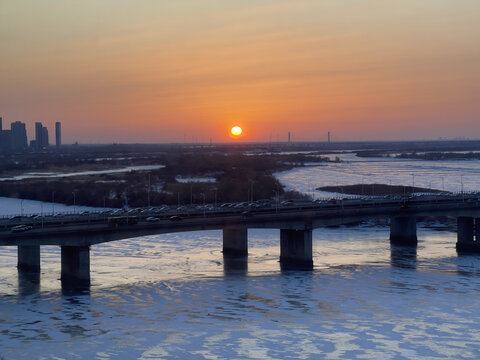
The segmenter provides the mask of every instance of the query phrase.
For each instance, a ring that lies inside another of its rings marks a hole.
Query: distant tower
[[[23,151],[27,148],[28,144],[27,141],[26,128],[25,123],[19,122],[21,121],[17,121],[13,123],[11,123],[11,129],[12,147],[13,151]]]
[[[49,138],[48,131],[47,127],[42,127],[42,141],[41,148],[44,149],[48,148],[49,144]]]
[[[56,147],[56,148],[58,151],[61,145],[61,124],[60,122],[56,122],[55,125],[55,135],[56,143],[55,141]]]
[[[0,131],[2,131],[3,130],[2,125],[2,117],[0,117]]]
[[[332,142],[331,141],[330,136],[330,132],[328,132],[328,143]]]
[[[35,125],[35,150],[40,151],[42,148],[43,141],[42,140],[43,131],[43,127],[41,122],[36,122]]]
[[[288,143],[292,142],[291,141],[291,134],[292,133],[288,132]]]

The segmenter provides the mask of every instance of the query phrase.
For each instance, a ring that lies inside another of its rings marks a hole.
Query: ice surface
[[[16,247],[0,247],[0,357],[6,360],[24,358],[61,359],[395,359],[480,359],[480,256],[458,257],[455,251],[456,234],[442,223],[433,223],[435,229],[418,226],[419,245],[417,249],[389,247],[389,227],[372,221],[360,225],[318,229],[313,232],[313,254],[315,267],[313,271],[282,270],[279,265],[279,230],[249,230],[249,261],[228,261],[221,255],[222,231],[189,232],[136,238],[91,246],[91,287],[89,293],[74,294],[63,291],[60,284],[60,248],[44,245],[41,250],[42,269],[39,281],[19,276],[16,267]],[[303,168],[280,174],[283,181],[293,188],[311,183],[319,186],[337,177],[339,182],[354,183],[362,176],[371,176],[379,181],[398,175],[395,184],[411,180],[411,172],[415,173],[415,185],[433,179],[433,173],[445,176],[445,187],[455,188],[458,175],[470,186],[476,186],[474,177],[478,169],[478,162],[445,164],[395,161],[369,161],[364,171],[353,163],[329,164],[325,173],[322,168]],[[18,200],[1,200],[0,208],[19,207]],[[300,177],[297,183],[293,173]]]

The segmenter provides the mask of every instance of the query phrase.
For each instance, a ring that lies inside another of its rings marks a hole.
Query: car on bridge
[[[32,226],[26,225],[18,225],[11,228],[11,232],[16,233],[20,232],[24,232],[32,229]]]

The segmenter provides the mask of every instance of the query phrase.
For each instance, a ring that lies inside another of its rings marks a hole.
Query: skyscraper
[[[61,124],[60,122],[56,122],[55,125],[55,135],[56,143],[55,141],[56,147],[56,148],[58,151],[61,145]]]
[[[35,125],[35,149],[36,151],[40,151],[42,148],[43,142],[42,138],[43,132],[43,127],[41,122],[36,122]]]
[[[2,131],[3,130],[2,125],[2,117],[0,117],[0,131]]]
[[[47,127],[42,127],[42,144],[41,148],[44,149],[48,148],[49,144],[49,138],[48,131]]]
[[[21,121],[17,121],[13,123],[11,123],[11,132],[12,150],[16,152],[20,152],[26,150],[27,146],[27,141],[26,128],[25,123],[19,122]]]

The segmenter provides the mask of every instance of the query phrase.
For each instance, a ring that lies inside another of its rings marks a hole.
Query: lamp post
[[[412,176],[412,196],[415,191],[415,174],[411,174]]]
[[[216,210],[217,204],[217,188],[214,188],[214,207]]]
[[[23,211],[24,211],[23,207],[23,203],[24,199],[21,199],[21,215],[23,218]]]
[[[74,211],[75,213],[76,200],[76,196],[75,192],[72,192],[73,196],[73,203]]]
[[[203,193],[199,194],[203,197],[203,215],[205,218],[206,214],[205,199],[205,194]]]
[[[464,197],[463,184],[463,176],[464,176],[462,173],[461,178],[461,187],[462,201],[464,201]]]
[[[54,215],[54,197],[55,191],[52,191],[52,215]]]
[[[150,207],[150,190],[151,186],[150,177],[150,173],[148,173],[148,180],[147,197],[147,207]]]
[[[275,204],[276,212],[278,212],[278,190],[273,190],[273,191],[275,195]]]
[[[252,180],[250,180],[251,184],[251,200],[252,204],[254,200],[253,191],[253,187],[254,181]]]

